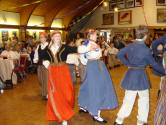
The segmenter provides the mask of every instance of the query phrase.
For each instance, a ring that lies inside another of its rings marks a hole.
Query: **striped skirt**
[[[38,80],[40,84],[42,87],[42,96],[45,97],[47,96],[48,90],[47,92],[48,88],[47,90],[48,75],[47,76],[48,72],[47,70],[43,65],[39,65],[37,70]]]
[[[158,103],[155,114],[154,125],[166,125],[166,80],[163,80],[162,82],[160,96],[158,100]]]

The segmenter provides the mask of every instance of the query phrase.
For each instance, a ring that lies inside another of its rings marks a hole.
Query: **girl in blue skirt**
[[[78,52],[80,53],[84,53],[85,60],[87,60],[86,69],[85,75],[81,85],[79,94],[78,101],[80,107],[80,111],[78,112],[89,112],[89,114],[93,116],[93,120],[103,124],[108,122],[101,118],[100,113],[101,110],[111,110],[116,108],[117,106],[118,108],[118,103],[117,99],[110,75],[104,63],[100,60],[102,53],[101,55],[101,50],[99,46],[96,44],[97,38],[97,31],[93,29],[90,29],[88,33],[88,40],[83,43],[85,44],[78,47]]]

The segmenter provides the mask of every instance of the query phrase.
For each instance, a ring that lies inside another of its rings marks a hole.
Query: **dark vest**
[[[41,49],[41,45],[39,45],[38,52],[39,59],[38,64],[38,65],[42,65],[42,62],[47,59],[44,58],[48,55],[47,54],[48,46],[47,46],[43,49]]]
[[[71,47],[67,45],[61,44],[56,54],[55,53],[55,57],[49,48],[47,52],[48,52],[48,57],[50,57],[48,60],[52,63],[58,63],[65,62],[67,58],[67,55],[71,53],[77,53],[77,47]]]

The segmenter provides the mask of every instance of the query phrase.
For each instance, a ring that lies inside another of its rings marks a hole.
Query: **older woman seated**
[[[18,60],[20,57],[19,53],[16,51],[12,51],[10,46],[8,44],[7,46],[6,44],[5,49],[3,52],[2,50],[1,57],[9,59]]]

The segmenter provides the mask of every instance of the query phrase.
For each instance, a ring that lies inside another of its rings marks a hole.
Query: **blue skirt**
[[[79,106],[87,110],[88,110],[89,113],[94,116],[98,115],[98,110],[107,110],[116,109],[114,108],[118,107],[118,103],[117,99],[110,75],[103,61],[97,60],[91,60],[93,61],[88,61],[86,68],[86,71],[84,79],[80,87],[80,90],[78,100]]]

